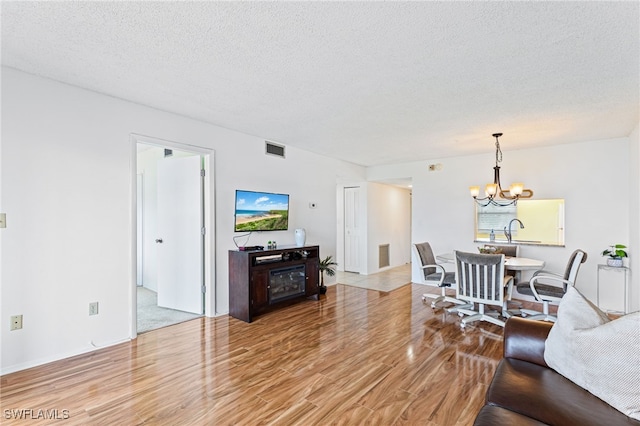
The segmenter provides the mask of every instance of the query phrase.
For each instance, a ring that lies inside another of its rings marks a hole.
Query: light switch
[[[0,213],[0,228],[6,228],[6,213]]]

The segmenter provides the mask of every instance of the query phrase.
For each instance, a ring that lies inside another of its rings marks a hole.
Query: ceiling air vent
[[[285,158],[285,148],[283,145],[279,145],[271,142],[265,141],[265,150],[266,154],[277,156],[283,158]]]

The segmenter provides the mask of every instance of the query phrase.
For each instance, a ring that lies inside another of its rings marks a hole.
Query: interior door
[[[345,256],[344,267],[345,271],[350,272],[360,272],[360,246],[361,242],[360,197],[360,187],[350,187],[344,189],[344,221],[345,225],[344,234],[344,242],[345,246],[344,255]]]
[[[203,194],[201,170],[201,157],[195,156],[163,159],[158,163],[157,180],[157,224],[158,234],[156,238],[157,248],[157,270],[158,306],[199,314],[203,314],[203,212]]]

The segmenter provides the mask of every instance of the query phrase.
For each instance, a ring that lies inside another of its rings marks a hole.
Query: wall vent
[[[379,268],[387,267],[390,266],[389,253],[389,244],[382,244],[384,245],[379,245]]]
[[[265,153],[269,155],[279,156],[277,157],[285,158],[285,146],[266,141],[265,142]]]

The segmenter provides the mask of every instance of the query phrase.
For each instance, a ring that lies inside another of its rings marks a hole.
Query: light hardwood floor
[[[83,355],[3,376],[1,382],[1,424],[51,424],[50,420],[31,420],[18,422],[8,418],[8,410],[57,410],[58,416],[68,415],[69,419],[55,423],[70,425],[268,425],[470,425],[483,403],[484,396],[502,351],[502,328],[486,323],[460,330],[458,315],[445,314],[442,309],[434,310],[420,300],[426,286],[410,284],[389,292],[375,291],[338,284],[330,287],[320,301],[309,300],[260,316],[251,325],[229,317],[201,318],[142,334],[136,340]]]

